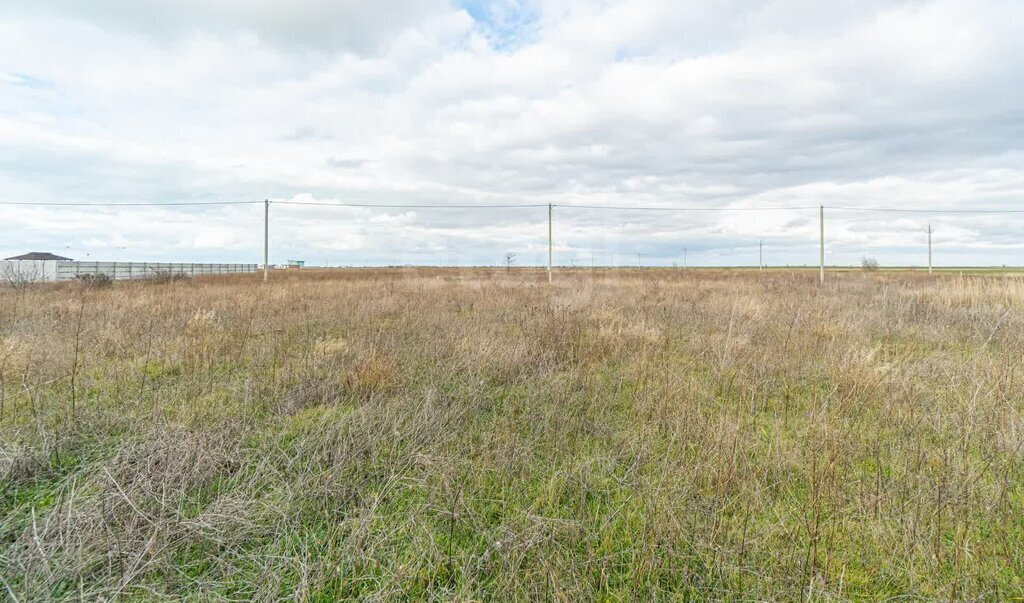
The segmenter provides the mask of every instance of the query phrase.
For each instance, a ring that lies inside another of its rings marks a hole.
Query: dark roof
[[[5,258],[7,260],[71,260],[71,258],[60,256],[47,252],[31,252],[22,255]]]

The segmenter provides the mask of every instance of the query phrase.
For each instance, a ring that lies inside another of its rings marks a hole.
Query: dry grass
[[[845,273],[820,290],[809,273],[634,271],[561,273],[552,288],[531,271],[359,270],[279,275],[269,287],[241,278],[163,284],[133,283],[102,289],[67,286],[0,291],[0,587],[14,600],[117,598],[579,600],[610,599],[1007,599],[1024,594],[1022,359],[1024,352],[1024,279]]]

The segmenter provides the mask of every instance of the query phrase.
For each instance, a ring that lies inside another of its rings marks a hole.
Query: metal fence
[[[142,279],[173,275],[195,276],[256,273],[258,266],[254,264],[143,262],[120,262],[45,260],[0,260],[0,281],[9,280],[36,282],[48,282],[73,280],[88,275],[103,275],[115,280]]]

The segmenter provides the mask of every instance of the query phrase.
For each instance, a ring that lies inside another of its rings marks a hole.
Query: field
[[[541,271],[408,269],[277,273],[268,287],[249,276],[166,283],[119,283],[111,287],[62,285],[0,289],[0,587],[14,600],[129,598],[272,600],[402,599],[521,600],[713,599],[1004,600],[1024,596],[1024,366],[1024,279],[1016,276],[846,272],[819,289],[812,271],[560,271],[550,287]]]

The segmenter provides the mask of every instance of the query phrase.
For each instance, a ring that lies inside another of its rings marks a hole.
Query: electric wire
[[[11,206],[44,206],[79,207],[139,207],[184,206],[217,206],[232,205],[261,204],[265,201],[222,201],[174,202],[129,202],[125,203],[111,202],[34,202],[0,201],[0,205]]]
[[[1024,209],[972,208],[958,209],[897,208],[891,207],[814,206],[718,207],[672,206],[636,206],[544,203],[514,204],[420,204],[398,203],[360,203],[301,201],[268,201],[276,205],[395,209],[519,209],[548,207],[574,210],[688,212],[724,212],[799,211],[821,209],[836,211],[893,213],[956,214],[1023,214]],[[247,205],[264,204],[266,200],[246,200],[238,201],[124,202],[56,202],[0,201],[0,206],[43,207],[177,207]]]

